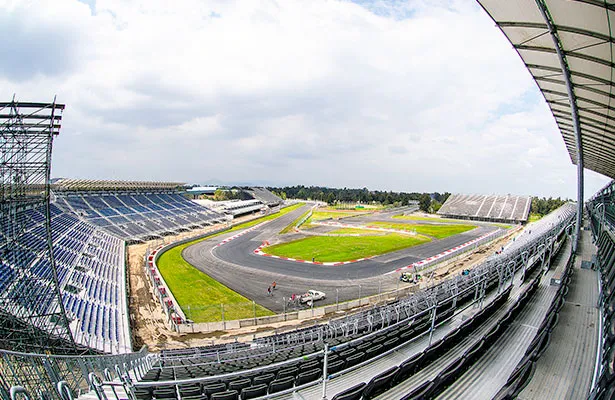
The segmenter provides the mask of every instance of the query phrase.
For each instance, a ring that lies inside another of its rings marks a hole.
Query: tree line
[[[556,198],[549,197],[548,199],[545,197],[541,198],[537,197],[533,197],[532,199],[530,213],[542,216],[546,215],[560,207],[564,204],[573,200]]]
[[[344,188],[331,188],[316,186],[311,186],[295,185],[297,186],[273,187],[269,187],[268,189],[283,199],[290,198],[309,200],[307,199],[322,201],[332,205],[336,203],[356,202],[357,203],[378,203],[383,205],[402,206],[408,205],[410,201],[419,201],[420,209],[424,211],[431,211],[432,205],[437,207],[446,201],[450,193],[436,193],[401,192],[370,190],[364,187],[360,189]]]
[[[296,186],[270,187],[266,188],[283,199],[290,198],[308,200],[317,200],[333,205],[337,203],[376,203],[388,206],[406,206],[411,201],[418,201],[420,211],[436,213],[451,194],[449,192],[439,193],[401,192],[370,190],[365,187],[359,189],[347,188],[332,188],[317,186],[312,186],[294,185]],[[559,198],[533,197],[531,204],[531,213],[543,216],[572,200]],[[245,194],[240,190],[218,189],[214,196],[214,200],[246,199]]]

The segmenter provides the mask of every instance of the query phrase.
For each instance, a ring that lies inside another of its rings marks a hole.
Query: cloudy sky
[[[14,93],[20,101],[51,101],[54,95],[66,106],[61,133],[54,143],[54,177],[138,180],[169,180],[196,183],[251,183],[276,185],[299,184],[409,191],[448,191],[458,193],[506,193],[575,197],[576,173],[548,107],[515,51],[480,7],[472,0],[359,0],[355,1],[287,0],[204,1],[196,0],[86,0],[22,1],[0,0],[0,92],[7,101]],[[609,180],[588,171],[586,190],[591,195]]]

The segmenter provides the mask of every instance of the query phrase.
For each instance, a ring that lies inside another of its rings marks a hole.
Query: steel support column
[[[536,0],[536,3],[548,28],[551,37],[553,41],[563,74],[571,109],[571,115],[575,139],[575,144],[577,156],[577,215],[575,232],[573,236],[572,247],[573,252],[576,252],[581,228],[583,213],[584,191],[584,174],[583,151],[577,103],[572,84],[570,71],[565,54],[558,36],[556,28],[549,13],[546,3],[542,0]]]

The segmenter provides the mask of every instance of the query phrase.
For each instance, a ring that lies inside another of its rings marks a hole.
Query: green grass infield
[[[337,237],[329,236],[315,236],[267,247],[262,250],[266,253],[279,256],[305,260],[321,262],[349,261],[361,258],[374,256],[399,250],[429,242],[430,238],[420,235],[412,236],[401,234],[389,234],[381,236],[341,236]]]
[[[473,225],[455,224],[443,224],[439,225],[435,224],[413,224],[399,223],[377,222],[373,222],[372,225],[379,226],[385,228],[409,231],[415,231],[419,234],[428,235],[437,239],[441,239],[465,232],[477,228]]]

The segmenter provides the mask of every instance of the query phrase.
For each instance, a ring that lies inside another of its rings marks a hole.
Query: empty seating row
[[[479,326],[498,308],[506,302],[512,288],[510,286],[506,291],[496,297],[494,301],[456,329],[448,333],[444,338],[433,343],[425,350],[410,357],[399,365],[381,373],[373,378],[368,382],[357,385],[342,392],[333,397],[334,400],[367,400],[383,393],[419,372],[454,347],[463,338],[468,336]],[[484,352],[490,348],[525,306],[538,287],[540,280],[540,275],[538,275],[509,310],[490,330],[463,352],[463,354],[449,362],[438,374],[435,378],[422,381],[403,397],[404,400],[417,399],[434,399],[441,393],[478,360]]]
[[[527,384],[533,375],[535,362],[537,361],[547,348],[549,344],[551,333],[557,324],[560,311],[564,304],[566,296],[568,292],[573,270],[574,255],[570,255],[564,273],[562,277],[560,286],[533,340],[527,349],[522,359],[517,365],[505,384],[493,399],[496,400],[515,399]]]
[[[482,220],[494,221],[511,222],[515,223],[527,221],[530,209],[531,201],[531,197],[527,196],[497,195],[470,195],[454,194],[449,197],[437,213],[447,217],[453,217]]]
[[[207,208],[190,201],[177,192],[165,193],[143,193],[137,194],[122,192],[106,192],[102,193],[74,192],[67,193],[61,192],[56,194],[57,204],[66,211],[70,211],[97,226],[125,240],[141,240],[202,226],[221,220],[223,216]]]
[[[124,242],[94,227],[70,212],[64,212],[53,202],[50,206],[52,249],[56,272],[54,277],[47,245],[44,209],[27,209],[14,218],[10,225],[8,219],[4,219],[2,237],[16,237],[16,243],[5,240],[0,246],[0,258],[2,269],[0,276],[0,297],[5,308],[23,307],[17,313],[24,316],[34,314],[53,316],[61,311],[56,300],[55,277],[62,290],[62,301],[69,320],[75,320],[70,326],[76,341],[104,351],[118,351],[124,340],[128,322],[122,310],[125,306],[124,287],[125,276],[124,261]]]
[[[242,367],[225,368],[226,363],[212,364],[218,367],[216,371],[209,371],[213,376],[223,377],[225,373],[235,373],[233,378],[225,378],[230,385],[229,379],[235,379],[238,374],[242,378],[249,377],[253,374],[259,374],[260,378],[255,378],[259,385],[267,384],[268,393],[280,388],[276,385],[285,379],[284,388],[291,388],[312,382],[320,377],[322,369],[322,353],[313,353],[322,350],[323,343],[305,345],[302,349],[295,349],[291,354],[284,350],[268,355],[257,360],[244,360]],[[364,332],[345,339],[354,339],[351,344],[342,339],[327,340],[329,344],[333,346],[328,357],[328,366],[327,373],[331,374],[354,367],[362,362],[366,362],[381,354],[405,343],[417,336],[428,332],[431,326],[432,312],[424,312],[411,321],[413,325],[408,325],[408,321],[396,324],[388,328],[384,327],[366,336]],[[198,377],[205,366],[201,365],[191,365],[187,367],[172,367],[154,368],[143,377],[143,381],[155,382],[163,380],[186,379]],[[278,363],[295,357],[302,358],[305,354],[309,354],[307,360],[300,360],[280,365],[272,365],[270,369],[261,367],[271,363]],[[437,324],[452,316],[454,309],[442,309],[436,320]],[[247,371],[241,371],[260,366],[259,372]],[[156,389],[152,389],[148,394],[156,397]],[[166,363],[173,360],[165,358],[161,363]],[[295,377],[294,383],[286,377]],[[216,378],[216,383],[220,383],[220,378]],[[260,382],[264,378],[268,382]],[[237,394],[243,396],[239,390]],[[212,381],[208,380],[207,385]]]

